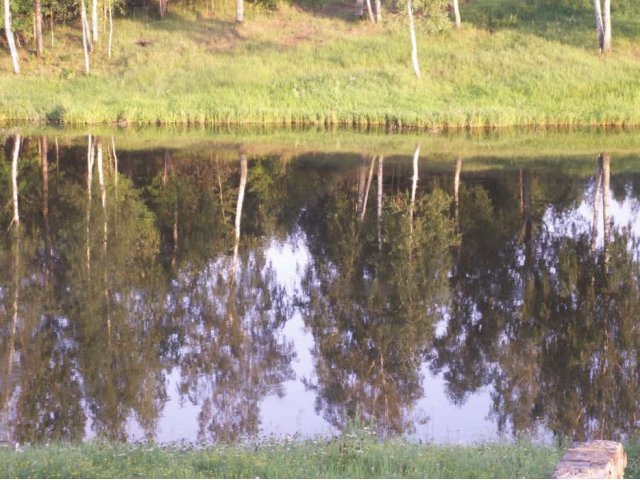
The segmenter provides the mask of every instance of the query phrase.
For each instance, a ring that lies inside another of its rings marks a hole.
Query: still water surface
[[[12,136],[5,138],[0,175],[0,440],[35,442],[88,439],[225,442],[267,437],[334,435],[356,417],[383,435],[402,435],[417,440],[441,442],[509,441],[521,434],[547,440],[557,437],[618,437],[635,430],[640,408],[640,267],[639,260],[640,156],[599,154],[577,157],[484,160],[455,155],[445,156],[311,153],[301,154],[249,153],[214,145],[195,148],[118,149],[111,138],[22,138],[19,151]]]

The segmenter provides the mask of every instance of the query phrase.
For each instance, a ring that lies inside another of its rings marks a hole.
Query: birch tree
[[[462,25],[459,6],[459,0],[453,0],[453,8],[455,20],[455,24],[456,28],[460,29]]]
[[[110,59],[112,56],[113,34],[113,1],[111,0],[108,3],[108,18],[109,24],[108,47],[108,58]]]
[[[163,19],[165,16],[167,12],[168,8],[168,0],[158,0],[158,6],[160,18]]]
[[[43,56],[44,52],[44,45],[42,29],[42,24],[43,20],[41,0],[34,0],[34,27],[36,50],[36,55],[39,59]]]
[[[381,253],[382,249],[382,238],[381,223],[383,203],[383,171],[384,169],[383,164],[384,158],[381,154],[378,161],[377,184],[377,216],[376,214],[377,222],[377,231],[378,249]]]
[[[416,77],[420,78],[420,69],[418,60],[417,43],[414,25],[412,2],[411,0],[407,0],[407,9],[409,21],[409,26],[411,45],[411,55],[413,68],[415,73]]]
[[[371,23],[375,23],[375,20],[373,11],[371,3],[371,0],[366,0],[367,9],[369,17],[369,19]]]
[[[99,37],[98,18],[98,0],[92,0],[92,11],[91,15],[92,25],[92,38],[93,42],[97,42]]]
[[[236,23],[243,23],[244,19],[244,0],[236,0],[236,20],[235,18]]]
[[[14,73],[19,74],[20,70],[18,55],[15,42],[14,34],[13,34],[11,18],[10,0],[3,0],[4,13],[5,21],[5,32],[14,70]]]
[[[82,34],[82,39],[83,49],[85,61],[85,74],[88,75],[90,74],[90,59],[89,55],[90,47],[90,35],[85,2],[81,0],[81,12]]]
[[[599,49],[603,53],[609,52],[611,49],[612,38],[611,17],[611,0],[604,0],[602,5],[601,0],[594,0],[594,8],[596,27],[598,38]]]

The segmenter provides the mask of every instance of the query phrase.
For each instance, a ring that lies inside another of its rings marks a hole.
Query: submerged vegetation
[[[450,22],[427,15],[416,26],[422,75],[419,79],[412,73],[405,16],[387,11],[383,22],[374,24],[353,18],[353,5],[331,1],[281,4],[275,12],[260,4],[248,6],[244,24],[234,24],[232,5],[214,2],[172,7],[164,18],[155,18],[155,13],[133,7],[116,19],[111,59],[106,34],[95,42],[90,76],[84,75],[80,30],[73,16],[67,25],[56,25],[55,46],[46,48],[42,59],[21,50],[22,75],[11,74],[11,59],[4,53],[0,59],[0,121],[28,120],[69,124],[104,123],[134,124],[167,123],[296,125],[300,124],[432,128],[522,125],[640,125],[639,53],[640,7],[632,2],[614,2],[613,18],[615,35],[613,51],[605,56],[598,52],[591,2],[568,1],[478,0],[462,4],[463,29],[448,28]]]

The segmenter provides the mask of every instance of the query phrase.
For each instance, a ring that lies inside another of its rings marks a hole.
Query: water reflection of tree
[[[579,190],[569,182],[554,198],[549,191],[536,189],[536,176],[524,171],[522,194],[513,195],[512,206],[519,197],[523,199],[520,209],[514,209],[491,198],[488,189],[482,195],[487,201],[461,201],[463,244],[453,281],[454,299],[448,331],[437,343],[434,368],[444,368],[451,395],[460,401],[469,393],[484,385],[493,385],[493,411],[501,429],[511,428],[515,434],[530,431],[542,425],[557,434],[578,437],[611,437],[631,428],[639,410],[637,402],[639,348],[636,321],[640,312],[638,241],[627,228],[611,232],[607,201],[609,180],[608,156],[604,155],[599,160],[593,190],[596,222],[601,222],[598,211],[604,213],[604,241],[601,248],[595,248],[597,230],[568,228],[566,233],[553,231],[547,225],[566,223],[566,213],[580,196],[569,192]],[[485,226],[484,235],[465,235],[474,224]],[[482,258],[468,253],[483,250]],[[492,221],[502,216],[507,218],[498,222]],[[518,231],[518,216],[523,223]],[[471,216],[465,220],[465,209]]]
[[[128,181],[120,181],[120,199],[113,198],[113,180],[117,174],[102,156],[100,140],[94,141],[97,172],[85,169],[83,182],[77,182],[72,171],[49,173],[47,141],[26,141],[20,162],[21,236],[20,249],[14,248],[20,258],[20,297],[16,349],[20,372],[13,417],[14,438],[27,441],[62,440],[78,440],[83,437],[87,411],[97,434],[119,440],[125,439],[125,422],[133,413],[148,434],[153,434],[164,395],[156,351],[158,342],[155,328],[158,312],[152,311],[158,303],[149,297],[158,291],[154,257],[157,251],[153,220]]]
[[[256,244],[255,239],[241,233],[246,210],[242,206],[252,198],[245,198],[249,168],[247,157],[241,154],[240,165],[239,186],[236,191],[235,211],[232,216],[234,232],[230,258],[220,252],[214,257],[208,256],[200,261],[184,262],[179,270],[172,291],[174,315],[180,325],[181,348],[177,359],[182,375],[179,392],[193,402],[201,404],[198,437],[200,441],[230,442],[258,434],[260,425],[259,403],[268,394],[283,395],[282,382],[293,377],[290,363],[293,356],[293,346],[281,338],[279,333],[288,317],[289,308],[282,288],[277,285],[273,269],[266,261],[264,245]],[[241,241],[255,245],[252,251],[240,247]],[[225,191],[228,202],[232,202],[231,192]]]
[[[312,259],[303,283],[304,306],[303,311],[305,324],[310,328],[315,340],[314,351],[316,381],[308,385],[318,392],[317,407],[329,422],[340,428],[357,414],[365,421],[373,423],[383,434],[401,433],[412,429],[414,419],[410,418],[413,405],[422,395],[421,354],[430,344],[439,309],[447,299],[447,274],[450,264],[449,247],[454,241],[453,224],[447,217],[448,199],[440,190],[412,201],[416,196],[403,193],[387,200],[383,206],[382,191],[378,197],[379,208],[369,215],[364,214],[373,170],[373,159],[370,165],[361,165],[358,182],[344,181],[306,212],[303,221]],[[382,157],[377,174],[382,175]],[[379,244],[378,226],[381,230]]]

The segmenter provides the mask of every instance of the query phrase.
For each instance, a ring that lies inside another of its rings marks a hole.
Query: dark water
[[[98,138],[89,156],[86,137],[54,143],[54,139],[24,138],[14,163],[14,138],[5,136],[0,175],[0,440],[22,442],[77,441],[98,436],[117,441],[134,440],[225,442],[265,437],[333,435],[356,417],[382,435],[402,435],[418,440],[446,442],[510,439],[523,435],[549,440],[559,436],[616,438],[634,431],[640,410],[640,267],[639,260],[640,156],[591,155],[555,161],[545,158],[518,161],[430,156],[358,154],[254,154],[215,147],[183,149],[118,148],[114,158],[111,138]]]

